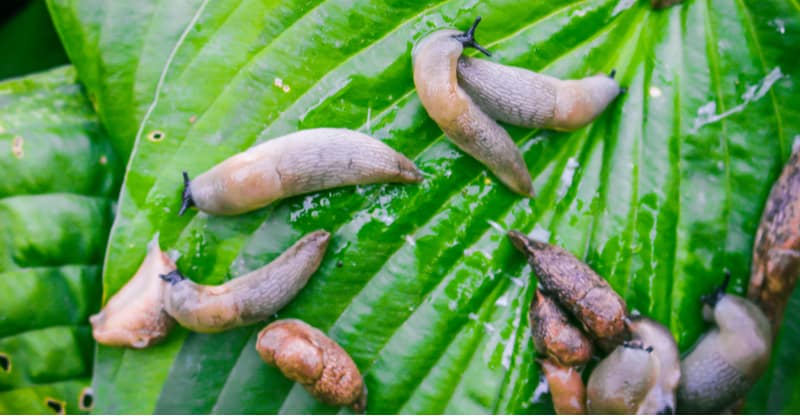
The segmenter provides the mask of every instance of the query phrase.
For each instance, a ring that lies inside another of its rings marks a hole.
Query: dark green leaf
[[[75,81],[76,75],[73,67],[63,67],[48,72],[0,83],[0,175],[3,179],[0,189],[0,342],[0,413],[53,413],[59,405],[68,413],[86,412],[79,407],[79,397],[89,385],[94,345],[87,318],[99,308],[101,291],[100,266],[113,216],[113,199],[119,186],[122,167],[81,88]]]
[[[327,258],[304,291],[279,317],[299,317],[327,332],[349,352],[365,375],[371,412],[549,412],[549,403],[534,393],[539,382],[525,312],[535,284],[522,258],[507,242],[504,231],[514,228],[543,235],[585,259],[627,299],[630,308],[669,324],[685,351],[705,328],[697,298],[719,284],[724,267],[734,271],[734,291],[742,294],[748,277],[752,241],[764,201],[800,130],[797,57],[800,25],[795,1],[694,1],[663,11],[650,11],[647,2],[604,0],[564,2],[392,2],[376,1],[214,2],[210,1],[113,3],[49,0],[57,28],[118,145],[137,137],[105,263],[105,300],[129,279],[145,255],[145,244],[158,231],[162,247],[181,251],[180,270],[201,283],[220,283],[267,263],[306,232],[323,227],[335,234]],[[477,15],[483,16],[478,39],[494,53],[493,60],[562,77],[580,77],[616,68],[628,91],[591,125],[571,134],[508,128],[522,149],[540,196],[522,200],[444,138],[419,103],[412,83],[410,51],[415,41],[439,27],[466,28]],[[99,408],[102,412],[329,412],[300,388],[260,361],[253,348],[257,325],[217,335],[198,335],[177,329],[164,344],[142,351],[100,347],[94,374]],[[292,198],[250,214],[226,219],[195,213],[177,218],[182,169],[194,176],[248,146],[297,130],[325,126],[347,127],[370,133],[412,158],[427,175],[420,186],[377,185],[335,190]],[[755,410],[777,410],[763,402],[751,404]],[[160,131],[164,140],[147,139]]]
[[[2,45],[2,59],[0,59],[0,80],[12,77],[25,75],[35,71],[39,71],[68,63],[67,57],[50,19],[44,0],[16,1],[26,4],[16,6],[12,4],[15,13],[6,19],[0,15],[0,45]],[[3,6],[16,2],[12,0],[4,2]]]

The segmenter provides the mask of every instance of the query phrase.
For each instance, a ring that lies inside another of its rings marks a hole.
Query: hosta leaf
[[[48,72],[0,83],[0,193],[0,350],[0,413],[52,413],[58,405],[68,413],[80,413],[79,398],[89,385],[94,345],[87,319],[99,306],[101,289],[100,265],[113,216],[112,197],[116,194],[121,178],[121,166],[87,99],[72,67],[63,67]]]
[[[199,282],[217,284],[264,265],[308,231],[323,228],[335,234],[325,260],[307,287],[278,317],[299,317],[328,333],[351,354],[366,377],[371,412],[550,412],[546,396],[540,395],[526,312],[536,282],[523,258],[509,245],[504,232],[514,227],[551,240],[584,258],[625,297],[631,308],[668,324],[685,351],[705,328],[697,299],[720,282],[724,267],[734,272],[733,292],[742,293],[748,277],[752,241],[765,199],[800,130],[795,58],[799,22],[797,5],[790,1],[694,1],[663,11],[652,11],[646,2],[607,0],[525,3],[510,1],[385,2],[381,1],[269,2],[107,2],[52,0],[48,3],[67,49],[118,144],[136,137],[105,262],[104,300],[120,289],[144,258],[146,242],[159,231],[161,246],[182,252],[179,269]],[[447,140],[421,107],[412,82],[410,52],[415,41],[440,26],[466,28],[478,14],[484,17],[477,38],[494,52],[493,60],[562,77],[578,77],[614,69],[629,90],[590,126],[570,134],[507,127],[521,148],[540,196],[521,200]],[[203,336],[178,329],[161,345],[140,351],[99,347],[93,384],[102,412],[329,412],[303,390],[260,361],[253,347],[260,324],[220,334]],[[427,176],[421,186],[379,185],[333,190],[292,198],[246,215],[225,218],[196,213],[177,217],[182,169],[195,176],[223,159],[250,146],[296,130],[323,126],[346,127],[367,132],[414,159]],[[750,404],[754,409],[777,410],[764,400]]]

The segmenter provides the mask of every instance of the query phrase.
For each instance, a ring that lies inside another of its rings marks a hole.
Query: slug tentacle
[[[492,118],[515,125],[531,128],[545,128],[566,131],[570,131],[583,127],[595,119],[621,92],[620,85],[613,79],[617,71],[613,70],[610,75],[597,75],[575,80],[563,80],[521,68],[503,65],[480,59],[463,56],[458,61],[457,71],[459,84],[481,109]]]
[[[100,312],[90,317],[93,337],[99,344],[137,348],[144,348],[164,339],[174,324],[174,320],[164,311],[161,298],[167,284],[158,277],[175,269],[175,264],[158,246],[158,233],[148,245],[147,255],[134,275],[117,293],[113,295]]]
[[[286,319],[273,322],[260,331],[256,344],[256,349],[262,359],[268,364],[276,367],[288,378],[301,384],[314,397],[324,403],[336,406],[349,406],[357,412],[362,412],[366,409],[367,391],[362,376],[352,359],[343,348],[319,330],[297,319]]]
[[[169,281],[164,292],[164,308],[181,325],[196,332],[209,333],[218,332],[264,320],[278,311],[292,300],[306,284],[311,275],[317,270],[324,256],[330,237],[328,232],[320,230],[306,235],[268,265],[218,286],[201,285],[183,277],[179,272],[173,270],[161,276],[162,280]]]
[[[187,209],[195,205],[192,197],[190,184],[191,184],[187,171],[182,172],[184,184],[184,189],[182,193],[182,204],[178,214],[180,217],[184,214]]]
[[[506,131],[478,107],[469,96],[458,84],[456,73],[458,60],[464,49],[464,43],[474,38],[474,28],[464,33],[454,30],[439,30],[429,35],[416,44],[412,52],[414,72],[414,82],[420,99],[427,112],[456,146],[482,163],[507,186],[521,195],[534,196],[532,181],[520,151]],[[470,46],[478,45],[473,41]]]
[[[482,19],[479,15],[475,20],[471,27],[465,32],[461,34],[455,35],[453,37],[467,47],[471,47],[476,49],[481,52],[487,56],[492,56],[492,54],[478,43],[477,42],[474,35],[478,24],[479,24]]]
[[[184,205],[188,199],[202,211],[217,215],[236,215],[260,208],[280,199],[296,195],[344,186],[387,182],[406,183],[418,183],[424,178],[414,163],[379,140],[353,130],[330,128],[320,128],[301,131],[267,141],[229,158],[192,180],[184,192]]]

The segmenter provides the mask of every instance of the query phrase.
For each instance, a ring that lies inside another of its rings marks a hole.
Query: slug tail
[[[454,36],[454,38],[462,43],[466,47],[472,47],[478,50],[487,56],[492,56],[490,52],[479,44],[475,39],[474,34],[477,26],[480,22],[482,18],[479,15],[475,20],[471,27],[465,32],[459,35]]]
[[[184,189],[182,195],[182,204],[180,209],[178,215],[181,216],[185,213],[187,209],[195,205],[192,196],[190,186],[190,180],[187,172],[183,170]]]

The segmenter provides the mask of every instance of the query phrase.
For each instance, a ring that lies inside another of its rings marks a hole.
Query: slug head
[[[508,236],[515,248],[516,248],[525,255],[531,255],[538,251],[545,250],[548,248],[548,244],[531,239],[521,232],[516,230],[512,230],[508,232]]]
[[[730,281],[731,275],[730,271],[726,269],[725,272],[725,276],[722,283],[716,290],[711,293],[701,296],[700,300],[703,304],[708,306],[713,309],[716,305],[725,295],[726,290],[728,285]]]
[[[475,31],[477,26],[480,22],[482,18],[479,15],[475,20],[471,27],[466,31],[460,34],[452,36],[457,40],[462,43],[463,46],[475,48],[487,56],[491,56],[491,53],[483,47],[476,41],[475,36]]]
[[[183,171],[184,189],[182,193],[182,204],[178,214],[180,217],[184,214],[187,209],[195,205],[194,201],[192,197],[190,186],[190,180],[187,172]]]
[[[185,275],[184,277],[177,269],[165,274],[160,274],[159,277],[170,284],[173,285],[177,283],[186,279]]]

